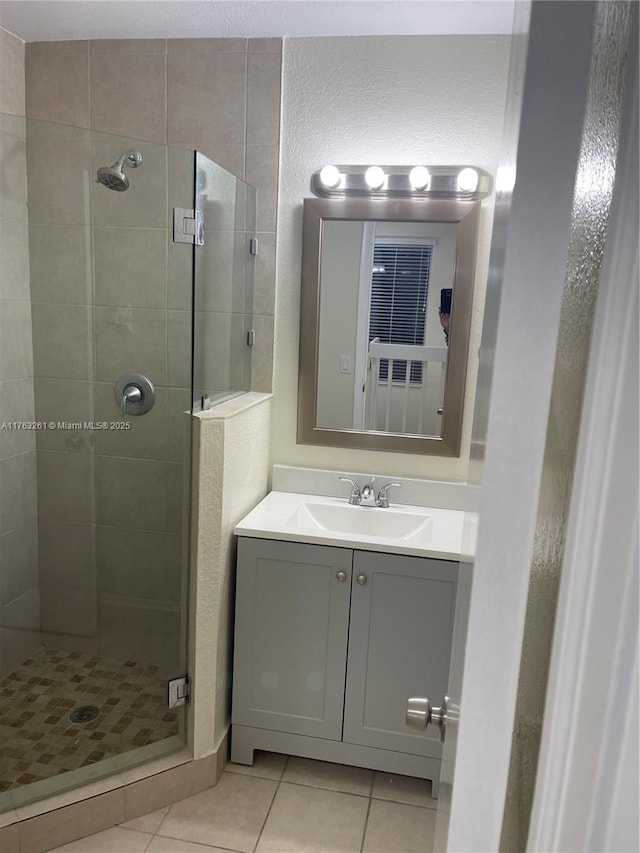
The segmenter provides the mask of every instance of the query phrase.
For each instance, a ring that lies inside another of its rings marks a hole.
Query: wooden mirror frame
[[[478,233],[481,202],[452,199],[313,199],[304,199],[298,398],[298,443],[361,449],[458,457],[460,452]],[[317,427],[317,383],[320,304],[320,269],[323,224],[325,220],[427,222],[454,223],[458,225],[449,348],[446,371],[441,437],[345,429],[330,429]]]

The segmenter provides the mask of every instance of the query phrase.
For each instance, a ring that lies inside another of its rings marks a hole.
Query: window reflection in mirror
[[[440,436],[447,356],[447,336],[455,270],[457,224],[428,222],[373,222],[330,220],[324,222],[320,266],[320,312],[318,362],[317,426],[328,429],[350,429]]]

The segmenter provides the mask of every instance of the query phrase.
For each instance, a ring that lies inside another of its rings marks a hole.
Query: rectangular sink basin
[[[416,538],[423,539],[431,538],[431,517],[422,513],[413,513],[391,508],[363,507],[346,504],[333,504],[309,502],[302,502],[286,526],[292,529],[315,529],[340,534],[403,540]]]
[[[462,552],[462,535],[465,512],[428,506],[395,504],[387,508],[353,506],[343,497],[272,491],[235,526],[234,531],[238,536],[251,537],[379,552],[431,557],[448,560],[458,560]]]

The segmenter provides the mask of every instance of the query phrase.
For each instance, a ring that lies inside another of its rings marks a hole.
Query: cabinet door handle
[[[341,571],[337,572],[336,577],[339,582],[342,582],[346,581],[346,577],[347,577],[346,573],[344,571]]]
[[[361,574],[357,576],[356,580],[359,585],[363,585],[366,584],[367,580],[367,576],[363,574]]]

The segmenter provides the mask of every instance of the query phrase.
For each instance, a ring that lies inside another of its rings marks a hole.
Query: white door
[[[453,650],[449,691],[453,711],[448,724],[435,850],[484,851],[499,849],[509,768],[526,607],[562,297],[568,253],[576,167],[580,150],[592,46],[594,5],[588,4],[556,4],[537,2],[532,7],[528,39],[515,35],[502,162],[497,178],[497,198],[473,431],[469,483],[483,482],[471,588],[467,588],[470,619],[464,620],[465,592],[461,584],[460,619]],[[462,563],[461,579],[468,578],[472,567]],[[527,13],[526,4],[516,4],[516,16]],[[526,32],[521,18],[515,32]],[[428,697],[439,706],[443,697]],[[518,88],[525,68],[524,87]],[[509,191],[517,173],[513,195]],[[473,539],[471,519],[467,531]],[[461,708],[459,724],[455,710]]]
[[[368,341],[371,294],[371,282],[375,241],[375,222],[363,222],[361,258],[359,274],[357,320],[356,331],[354,378],[354,393],[353,428],[357,430],[363,430],[367,428],[366,411],[366,388],[369,375],[369,366]]]
[[[583,413],[551,665],[528,850],[636,851],[640,850],[638,713],[639,505],[638,483],[639,427],[639,265],[637,236],[639,232],[638,72],[637,56],[628,95],[633,117],[629,124],[630,132],[622,137],[616,180],[621,191],[615,197],[601,277]]]

